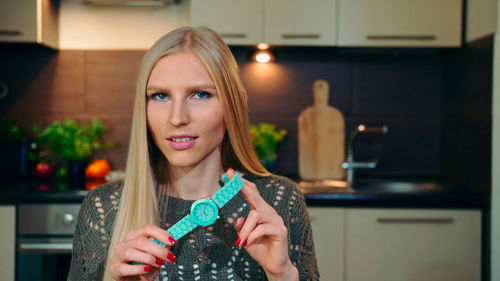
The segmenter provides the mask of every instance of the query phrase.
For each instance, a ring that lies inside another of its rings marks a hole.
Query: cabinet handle
[[[23,35],[23,32],[20,30],[0,30],[0,36],[19,36]]]
[[[57,252],[64,253],[71,253],[73,246],[71,242],[69,243],[21,243],[19,249],[22,252],[28,252],[49,253]]]
[[[220,33],[221,37],[226,38],[246,38],[247,36],[247,34],[241,33]]]
[[[320,34],[283,34],[280,36],[284,39],[316,39],[320,38]]]
[[[430,41],[435,40],[438,38],[434,35],[367,35],[366,38],[368,40],[402,40],[421,41]]]
[[[400,223],[401,224],[450,224],[454,222],[453,218],[377,218],[377,223],[394,224]]]

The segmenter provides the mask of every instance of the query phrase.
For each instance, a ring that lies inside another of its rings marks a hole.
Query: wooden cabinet
[[[344,209],[340,208],[321,208],[309,207],[308,211],[311,223],[313,233],[313,237],[315,245],[315,251],[321,280],[343,280],[344,258]]]
[[[265,0],[265,17],[264,32],[265,38],[264,42],[274,45],[294,45],[298,46],[303,45],[328,46],[332,46],[336,44],[336,0],[316,0],[312,1],[298,0]]]
[[[461,43],[462,0],[377,0],[339,0],[339,46],[370,46],[393,47],[459,47]]]
[[[481,211],[443,210],[366,209],[348,209],[346,213],[346,281],[395,281],[406,280],[439,281],[443,280],[466,281],[480,281],[481,243]]]
[[[2,276],[2,280],[10,281],[14,281],[15,273],[15,233],[15,206],[0,206],[0,253],[2,253],[0,256],[0,276]]]
[[[196,26],[206,26],[215,30],[223,37],[227,44],[234,45],[254,45],[263,41],[263,18],[264,0],[191,0],[190,14],[191,18],[191,25]]]
[[[275,45],[335,45],[336,5],[336,0],[317,0],[313,1],[295,0],[255,0],[251,1],[243,0],[191,0],[190,12],[192,26],[208,26],[222,35],[226,42],[231,45],[253,45],[264,42]]]
[[[0,42],[17,42],[40,43],[55,48],[58,46],[58,5],[55,1],[47,0],[4,0],[0,2]]]

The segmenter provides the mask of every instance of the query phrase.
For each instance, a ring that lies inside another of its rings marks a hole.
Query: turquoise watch
[[[226,204],[240,191],[244,184],[242,177],[237,171],[234,176],[229,182],[227,174],[222,174],[222,179],[226,184],[209,199],[200,199],[194,202],[191,207],[190,213],[183,218],[166,231],[177,241],[198,226],[207,226],[212,224],[217,220],[220,209]]]
[[[226,173],[222,175],[222,180],[226,184],[209,199],[200,199],[194,202],[191,207],[190,213],[166,230],[176,241],[177,241],[199,225],[204,226],[210,225],[217,220],[220,209],[226,204],[240,191],[244,184],[244,182],[241,176],[237,171],[230,182]],[[167,246],[153,237],[152,241],[163,247]],[[132,262],[129,264],[142,264],[137,262]]]

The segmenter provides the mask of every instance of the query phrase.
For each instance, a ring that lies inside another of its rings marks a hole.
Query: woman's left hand
[[[269,280],[299,280],[298,272],[291,262],[288,253],[288,231],[283,221],[274,208],[269,205],[261,196],[255,184],[244,179],[244,185],[240,192],[250,206],[250,211],[247,219],[241,217],[237,219],[234,226],[239,236],[234,246],[243,246],[252,258],[258,262],[263,267]],[[234,175],[234,171],[230,168],[227,174],[230,180]]]

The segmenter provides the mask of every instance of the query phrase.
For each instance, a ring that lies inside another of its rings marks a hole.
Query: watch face
[[[218,215],[218,207],[214,202],[209,199],[201,199],[193,203],[190,214],[193,221],[199,225],[204,226],[211,225],[217,219]]]

